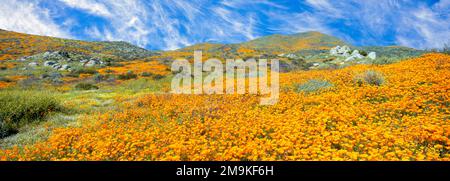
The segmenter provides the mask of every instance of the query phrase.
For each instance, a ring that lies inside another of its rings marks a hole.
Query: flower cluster
[[[450,160],[450,56],[442,54],[428,54],[421,57],[403,61],[395,64],[379,66],[373,65],[359,65],[337,70],[318,70],[303,72],[292,72],[279,75],[282,89],[279,102],[273,106],[260,106],[258,95],[186,95],[152,94],[140,97],[132,103],[125,105],[122,111],[113,111],[81,119],[82,126],[56,129],[47,141],[30,146],[0,151],[0,160]],[[310,93],[296,92],[294,86],[312,79],[326,80],[334,85],[330,89]],[[368,70],[379,72],[383,76],[385,81],[382,85],[356,84],[353,78]]]

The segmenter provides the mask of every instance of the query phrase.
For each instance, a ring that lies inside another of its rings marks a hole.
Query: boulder
[[[364,56],[360,54],[358,50],[354,50],[351,55],[351,57],[353,57],[357,59],[361,59],[365,57]]]
[[[339,48],[340,50],[340,46],[336,46],[336,47],[330,49],[330,54],[333,55],[338,55],[338,52],[337,54],[338,50]]]
[[[351,61],[355,60],[355,57],[353,56],[349,56],[351,57],[347,57],[344,61],[346,61],[344,62]]]
[[[293,59],[297,58],[298,57],[294,54],[288,54],[286,55],[285,56],[285,57]]]
[[[344,57],[350,56],[350,51],[351,51],[349,47],[344,45],[345,46],[340,47],[342,46],[337,46],[331,49],[330,52],[331,55],[340,56],[346,56]]]
[[[28,65],[28,66],[33,67],[39,66],[40,65],[36,62],[30,62]]]
[[[58,64],[54,64],[52,67],[53,69],[58,70],[62,67],[62,66]]]
[[[376,58],[376,52],[371,52],[366,56],[369,58],[373,60],[377,59]]]
[[[88,61],[85,65],[85,66],[90,67],[94,66],[98,64],[98,62],[94,60],[92,60]]]
[[[54,65],[58,63],[54,61],[45,61],[44,64],[44,66],[53,66]]]
[[[68,64],[64,64],[64,66],[63,64],[59,70],[65,70],[63,71],[67,70],[70,70],[71,68]]]
[[[343,46],[341,47],[337,50],[337,52],[338,54],[343,55],[348,55],[351,50],[350,49],[348,46]]]
[[[50,74],[49,73],[48,78],[54,79],[58,79],[63,77],[61,73],[55,72],[54,72]]]

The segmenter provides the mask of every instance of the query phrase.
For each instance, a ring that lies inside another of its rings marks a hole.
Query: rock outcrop
[[[337,46],[331,49],[330,50],[330,55],[336,56],[340,56],[345,58],[344,60],[345,62],[350,61],[352,61],[365,58],[369,58],[373,60],[376,59],[376,54],[375,52],[371,52],[366,56],[361,55],[359,51],[360,50],[356,50],[350,51],[352,50],[347,46]],[[351,55],[350,53],[351,52]]]

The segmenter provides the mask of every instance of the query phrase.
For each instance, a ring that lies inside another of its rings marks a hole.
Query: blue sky
[[[202,42],[236,43],[271,34],[289,34],[307,31],[317,31],[336,36],[355,45],[401,45],[417,48],[437,48],[450,43],[450,0],[331,0],[151,0],[0,0],[0,28],[15,31],[27,33],[85,40],[119,40],[126,41],[148,49],[161,50],[170,50]]]

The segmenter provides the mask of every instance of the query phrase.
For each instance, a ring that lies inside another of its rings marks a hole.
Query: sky
[[[439,48],[450,43],[450,0],[292,0],[114,0],[0,0],[0,29],[32,34],[93,41],[125,41],[152,50],[172,50],[198,43],[208,42],[221,43],[238,43],[273,34],[291,34],[308,31],[316,31],[335,36],[349,43],[359,46],[372,46],[401,45],[420,49],[431,48]]]

